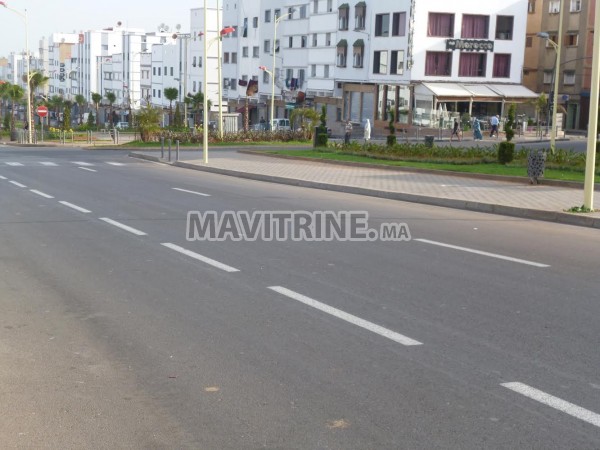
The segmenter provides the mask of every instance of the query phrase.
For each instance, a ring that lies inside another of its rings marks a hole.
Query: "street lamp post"
[[[26,48],[25,68],[26,72],[27,90],[27,114],[28,134],[28,143],[32,143],[33,141],[32,111],[31,98],[31,85],[30,62],[29,48],[28,31],[28,20],[27,9],[21,12],[7,6],[6,2],[0,0],[0,5],[20,16],[24,21],[25,26]]]
[[[548,32],[541,32],[537,33],[537,36],[545,40],[552,45],[556,53],[556,57],[553,78],[553,88],[552,111],[552,125],[550,149],[552,153],[554,153],[557,133],[557,117],[558,95],[560,76],[559,70],[560,66],[561,50],[561,44],[563,24],[563,0],[560,0],[559,28],[558,29],[558,43],[554,42],[549,36]]]
[[[275,89],[276,58],[277,29],[280,21],[284,19],[284,18],[293,14],[295,10],[291,8],[290,12],[289,12],[278,17],[274,19],[274,34],[272,48],[273,57],[272,68],[272,72],[266,72],[270,73],[272,86],[271,93],[270,120],[270,124],[269,129],[273,130],[274,111]]]

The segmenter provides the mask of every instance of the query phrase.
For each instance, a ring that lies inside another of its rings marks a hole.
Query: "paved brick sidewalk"
[[[201,159],[196,159],[200,154],[182,154],[179,164],[194,168],[239,174],[250,178],[255,175],[260,179],[276,178],[280,181],[290,180],[291,184],[300,184],[293,181],[303,181],[305,185],[314,184],[324,188],[328,186],[344,187],[391,193],[407,194],[414,201],[418,201],[417,196],[430,199],[453,200],[464,203],[467,209],[495,212],[503,212],[487,206],[492,205],[523,210],[523,215],[517,212],[508,214],[527,216],[526,212],[550,212],[560,214],[570,207],[583,205],[583,189],[542,185],[529,185],[526,179],[523,183],[414,172],[332,164],[309,161],[283,159],[260,155],[213,151],[209,153],[209,163],[207,167]],[[596,224],[590,226],[600,226],[600,212],[582,215],[567,214],[569,216],[595,218]],[[600,210],[600,192],[595,192],[595,208]],[[460,203],[449,201],[447,206],[460,207]],[[570,222],[568,218],[564,218],[558,222]],[[547,216],[546,220],[557,220]],[[443,205],[443,201],[435,203]]]

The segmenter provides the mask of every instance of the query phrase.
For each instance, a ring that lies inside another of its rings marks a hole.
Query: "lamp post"
[[[276,58],[277,29],[280,21],[286,17],[292,15],[296,10],[292,9],[287,13],[275,18],[274,23],[273,51],[272,73],[267,71],[267,73],[270,73],[272,86],[271,93],[270,120],[270,124],[269,129],[271,130],[273,129],[274,111],[275,89]]]
[[[27,86],[26,93],[27,91],[27,114],[28,134],[28,143],[32,143],[33,141],[32,111],[31,98],[31,85],[30,62],[28,32],[28,20],[27,9],[21,12],[7,6],[6,2],[0,0],[0,5],[21,17],[24,21],[25,26],[26,48],[25,66]]]
[[[589,122],[588,126],[587,147],[586,163],[584,183],[584,207],[590,210],[594,209],[594,185],[595,167],[596,145],[598,126],[598,103],[600,76],[600,32],[594,32],[593,58],[591,84]],[[600,1],[596,1],[595,9],[594,30],[600,30]]]
[[[553,77],[554,81],[553,85],[552,114],[552,125],[550,149],[552,153],[554,153],[556,140],[557,128],[557,115],[558,91],[560,78],[559,67],[560,69],[561,48],[561,44],[563,24],[563,0],[560,0],[559,9],[560,7],[558,35],[558,43],[554,42],[549,36],[548,32],[541,32],[537,33],[537,36],[545,40],[552,45],[556,53],[556,57]]]

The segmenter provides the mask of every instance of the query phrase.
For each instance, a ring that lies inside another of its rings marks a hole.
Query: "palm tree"
[[[78,106],[79,118],[79,124],[82,125],[83,123],[83,109],[87,102],[86,101],[85,97],[81,94],[77,94],[75,97],[75,102]]]
[[[93,104],[94,102],[96,113],[96,128],[100,127],[99,126],[99,106],[102,99],[102,96],[98,93],[92,93],[91,96]]]
[[[116,101],[116,97],[115,93],[111,92],[107,92],[105,96],[109,103],[109,120],[112,127],[113,124],[113,105]]]
[[[200,111],[203,109],[204,95],[201,91],[193,95],[188,93],[184,100],[190,107],[191,110],[194,114],[194,123],[199,126]],[[207,102],[209,111],[213,103],[209,99]]]
[[[306,108],[301,108],[299,109],[294,109],[290,116],[290,122],[293,123],[298,119],[300,120],[300,128],[305,131],[306,137],[310,138],[314,129],[316,127],[320,117],[317,111],[312,109]],[[307,131],[304,124],[305,120],[309,121],[309,125]]]
[[[173,120],[172,112],[173,114],[172,106],[172,102],[177,99],[179,93],[177,88],[165,88],[164,91],[164,95],[169,101],[170,102],[169,107],[169,125],[172,125],[172,118]]]
[[[29,77],[30,97],[31,111],[33,111],[35,106],[35,93],[37,89],[46,85],[49,81],[49,77],[45,76],[40,71],[33,71],[35,72],[30,72]],[[24,82],[28,83],[27,82],[27,74],[24,74],[22,78]],[[27,123],[31,123],[31,117],[27,118]]]
[[[143,142],[147,142],[150,138],[152,134],[160,129],[160,119],[162,114],[160,109],[154,107],[148,102],[145,108],[141,109],[137,116],[137,120],[138,126],[140,130],[140,135]]]
[[[64,105],[64,101],[63,97],[58,95],[54,95],[49,99],[48,104],[49,102],[49,107],[53,109],[54,111],[54,117],[58,120],[59,116],[60,118],[60,113]]]
[[[9,83],[3,82],[5,81],[0,81],[0,116],[3,116],[5,104],[6,103],[8,99],[8,95],[7,90],[8,92]]]
[[[11,108],[12,113],[11,114],[10,127],[11,133],[15,133],[15,116],[14,112],[15,110],[16,104],[22,100],[25,94],[24,89],[17,85],[11,84],[7,89],[8,98],[11,102]]]

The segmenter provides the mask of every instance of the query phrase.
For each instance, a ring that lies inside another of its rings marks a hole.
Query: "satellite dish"
[[[120,21],[119,22],[118,20],[117,25],[119,28],[122,24],[122,22]]]
[[[175,27],[178,32],[179,32],[181,28],[181,24],[177,24],[176,27]]]

